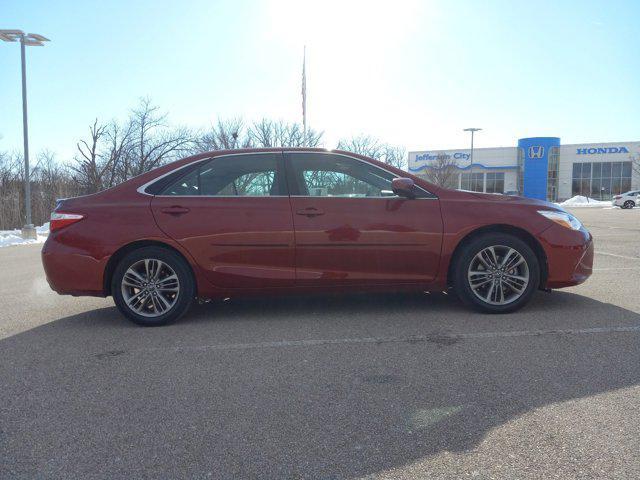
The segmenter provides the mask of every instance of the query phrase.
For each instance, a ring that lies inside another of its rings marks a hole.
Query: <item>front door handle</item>
[[[189,208],[178,206],[172,206],[170,207],[162,208],[161,211],[163,213],[172,215],[176,215],[176,216],[188,213],[190,210]]]
[[[308,216],[306,217],[312,218],[317,216],[324,215],[324,212],[314,207],[306,207],[308,208],[301,209],[296,212],[297,215]]]

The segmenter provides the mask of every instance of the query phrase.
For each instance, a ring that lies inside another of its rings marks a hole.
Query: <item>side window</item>
[[[247,165],[248,161],[240,160],[237,164],[217,162],[209,165],[203,166],[200,173],[200,181],[203,195],[212,196],[270,196],[274,186],[276,171],[275,161],[273,165]],[[223,160],[233,162],[231,158]],[[278,195],[278,191],[272,194]],[[268,168],[266,171],[261,168]]]
[[[196,169],[187,174],[171,184],[160,193],[162,195],[188,196],[199,195],[199,168]]]
[[[266,196],[281,195],[281,184],[279,180],[278,155],[274,154],[249,154],[247,155],[234,155],[215,158],[203,164],[165,189],[162,194],[179,196],[190,195],[217,196]]]
[[[392,181],[395,176],[391,173],[361,161],[343,156],[318,153],[293,153],[289,155],[293,180],[297,187],[298,195],[309,196],[338,197],[377,197],[394,196],[392,189]]]

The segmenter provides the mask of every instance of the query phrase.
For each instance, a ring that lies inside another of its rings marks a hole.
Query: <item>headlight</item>
[[[579,230],[582,226],[581,222],[575,217],[567,212],[547,210],[539,210],[538,213],[549,219],[554,222],[567,228],[574,230]]]

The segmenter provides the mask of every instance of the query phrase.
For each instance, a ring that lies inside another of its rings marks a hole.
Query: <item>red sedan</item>
[[[187,158],[154,170],[98,194],[62,200],[52,214],[50,234],[41,254],[49,285],[59,294],[105,296],[112,295],[119,310],[132,321],[145,325],[167,324],[183,315],[195,298],[220,298],[252,294],[364,290],[454,290],[463,302],[483,312],[501,313],[514,311],[526,304],[538,289],[559,288],[583,283],[592,272],[593,244],[591,235],[577,219],[554,204],[519,197],[448,190],[377,161],[348,152],[313,149],[258,149],[212,152]]]

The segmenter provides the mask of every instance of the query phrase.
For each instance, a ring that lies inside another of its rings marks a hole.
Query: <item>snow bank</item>
[[[41,226],[36,227],[37,234],[47,236],[49,233],[49,222],[47,222]]]
[[[579,195],[577,195],[559,204],[560,206],[565,207],[600,207],[611,206],[611,201],[602,201]]]
[[[33,244],[44,243],[49,233],[49,224],[47,221],[44,225],[36,227],[37,239],[32,239],[26,240],[22,238],[20,229],[10,230],[0,230],[0,248],[3,247],[16,245]]]

